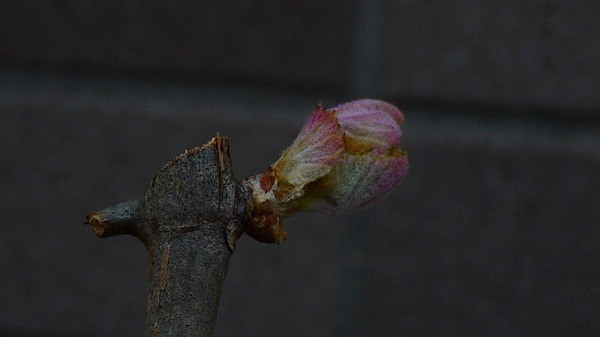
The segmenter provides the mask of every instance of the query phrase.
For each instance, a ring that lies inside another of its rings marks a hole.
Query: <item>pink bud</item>
[[[330,213],[342,213],[356,210],[368,203],[385,195],[402,180],[407,171],[408,165],[408,159],[405,152],[399,150],[397,146],[400,141],[401,135],[400,124],[404,122],[404,116],[394,105],[378,100],[364,99],[343,104],[333,108],[335,112],[345,137],[345,150],[341,156],[341,160],[323,180],[319,186],[327,186],[325,195],[322,190],[314,194],[318,196],[307,209],[324,211]],[[314,193],[307,193],[308,197]]]
[[[337,119],[333,113],[324,109],[321,107],[317,107],[307,121],[292,145],[285,150],[279,160],[272,165],[278,179],[279,187],[285,185],[291,188],[295,192],[301,192],[305,185],[314,181],[326,175],[340,160],[340,155],[344,149],[343,144],[343,134]]]
[[[402,179],[407,171],[408,163],[407,154],[395,148],[389,151],[381,151],[377,149],[368,153],[344,155],[340,162],[323,180],[318,186],[325,186],[326,194],[321,191],[314,192],[309,188],[304,196],[309,197],[314,194],[314,200],[308,205],[307,210],[322,211],[329,213],[346,213],[358,210],[363,206],[389,193]]]
[[[343,104],[333,108],[343,131],[347,139],[346,149],[351,150],[366,150],[381,146],[388,147],[399,145],[401,134],[400,125],[404,120],[402,113],[394,106],[388,103],[378,100],[364,99]]]
[[[401,136],[400,124],[404,122],[404,116],[394,105],[378,100],[363,99],[343,104],[329,110],[319,107],[313,112],[293,143],[265,173],[247,179],[246,183],[252,188],[254,197],[246,231],[252,237],[262,242],[279,243],[287,237],[281,220],[295,211],[314,210],[332,213],[341,213],[354,210],[388,193],[405,175],[408,165],[406,153],[398,149]]]

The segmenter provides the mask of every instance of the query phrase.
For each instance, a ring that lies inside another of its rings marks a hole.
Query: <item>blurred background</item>
[[[216,336],[600,336],[600,1],[410,1],[406,0],[300,1],[79,1],[2,1],[0,11],[0,336],[140,336],[144,328],[147,262],[144,246],[131,236],[100,240],[82,223],[86,214],[143,194],[157,169],[184,150],[204,143],[218,132],[230,138],[235,175],[240,179],[265,169],[293,139],[305,119],[318,102],[330,106],[361,97],[382,98],[399,106],[406,116],[401,147],[409,152],[411,167],[405,180],[389,197],[355,214],[344,216],[301,214],[286,221],[289,239],[279,246],[261,244],[243,236],[232,259],[219,311]]]

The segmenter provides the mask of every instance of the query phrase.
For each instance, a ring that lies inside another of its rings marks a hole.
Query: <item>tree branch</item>
[[[101,238],[124,234],[137,235],[137,225],[139,221],[139,199],[136,199],[127,201],[97,212],[90,214],[86,217],[86,224],[91,224],[95,234]]]
[[[204,146],[187,151],[166,164],[155,176],[149,188],[141,198],[121,203],[98,212],[88,215],[86,223],[91,224],[94,231],[101,238],[122,234],[134,235],[143,242],[149,253],[149,292],[145,336],[212,336],[221,292],[227,270],[228,263],[236,242],[243,232],[242,219],[246,206],[250,199],[250,191],[235,180],[232,173],[228,142],[226,138],[217,136]]]
[[[282,220],[295,212],[311,210],[339,213],[352,211],[384,195],[403,179],[408,167],[407,153],[398,148],[404,116],[395,106],[378,100],[364,99],[339,105],[331,109],[317,106],[294,141],[266,172],[246,178],[242,185],[233,178],[227,138],[217,136],[201,148],[194,148],[175,158],[160,170],[143,196],[88,215],[86,223],[91,224],[96,234],[101,237],[123,234],[135,235],[143,242],[149,252],[150,268],[150,291],[147,311],[146,336],[212,336],[221,292],[229,259],[234,250],[237,239],[245,232],[258,241],[269,243],[281,243],[287,236]]]

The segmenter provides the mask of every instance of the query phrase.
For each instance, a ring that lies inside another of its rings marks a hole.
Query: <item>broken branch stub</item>
[[[145,336],[212,336],[217,310],[229,260],[236,242],[243,232],[242,222],[243,214],[250,197],[250,191],[233,178],[228,140],[218,135],[202,147],[189,150],[169,162],[156,174],[148,190],[140,199],[125,202],[89,215],[86,222],[92,225],[95,233],[100,237],[124,234],[134,235],[142,241],[149,252],[150,265],[149,278],[149,295]]]

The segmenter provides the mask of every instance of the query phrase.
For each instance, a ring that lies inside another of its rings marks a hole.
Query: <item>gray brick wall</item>
[[[459,1],[386,1],[387,24],[383,40],[382,91],[388,94],[424,101],[433,97],[448,103],[457,101],[505,106],[541,107],[559,110],[568,115],[574,110],[598,111],[600,104],[599,90],[600,66],[600,28],[596,23],[600,5],[598,1],[484,1],[475,3]]]
[[[0,39],[4,42],[0,46],[0,60],[28,65],[32,64],[52,67],[103,71],[171,73],[194,77],[203,76],[228,79],[257,80],[295,85],[306,84],[341,88],[348,85],[352,59],[347,57],[352,53],[354,7],[352,1],[313,1],[294,2],[232,1],[227,2],[169,1],[154,1],[144,2],[122,1],[107,2],[83,1],[68,3],[46,3],[22,1],[5,2],[0,13]]]
[[[396,335],[436,336],[593,335],[600,332],[598,294],[600,182],[600,141],[598,124],[566,128],[539,120],[530,124],[446,116],[401,105],[407,116],[403,146],[410,151],[411,169],[405,181],[385,200],[357,214],[337,217],[315,214],[300,215],[288,220],[289,240],[280,246],[263,245],[243,237],[233,258],[223,296],[217,335],[305,336]],[[154,172],[175,155],[208,139],[217,131],[231,138],[235,172],[239,178],[263,170],[292,139],[315,101],[307,97],[283,95],[267,90],[250,91],[202,86],[47,77],[13,72],[2,77],[1,170],[2,227],[0,265],[6,277],[0,279],[2,310],[0,329],[46,335],[101,336],[133,336],[142,331],[146,296],[146,258],[143,246],[132,238],[122,237],[99,240],[81,223],[85,213],[143,193]],[[336,97],[325,101],[335,105]]]
[[[307,1],[272,5],[256,1],[213,4],[178,1],[165,2],[53,3],[7,1],[0,4],[0,215],[3,221],[0,239],[0,334],[20,336],[137,336],[143,330],[146,295],[146,253],[134,238],[122,237],[100,240],[82,223],[84,214],[141,194],[158,168],[185,149],[201,144],[218,132],[230,138],[235,173],[239,179],[262,170],[290,143],[310,110],[321,100],[327,105],[366,95],[391,99],[407,114],[402,147],[408,149],[412,166],[406,179],[387,199],[357,214],[338,217],[303,213],[286,222],[290,237],[282,246],[267,246],[242,238],[231,263],[219,313],[217,336],[516,336],[595,336],[599,334],[600,194],[599,51],[596,1],[482,3],[469,7],[457,2],[380,1],[329,2]]]
[[[43,3],[35,1],[5,1],[0,7],[0,63],[34,65],[72,70],[128,72],[267,83],[310,90],[332,90],[343,93],[351,89],[358,95],[379,95],[417,102],[434,102],[528,107],[560,110],[568,116],[574,112],[596,113],[600,104],[598,93],[600,86],[600,28],[596,23],[600,5],[597,1],[516,1],[467,3],[459,1],[303,1],[291,2],[235,1],[224,2],[164,1],[137,2],[129,1],[106,2],[82,1],[67,3]]]

